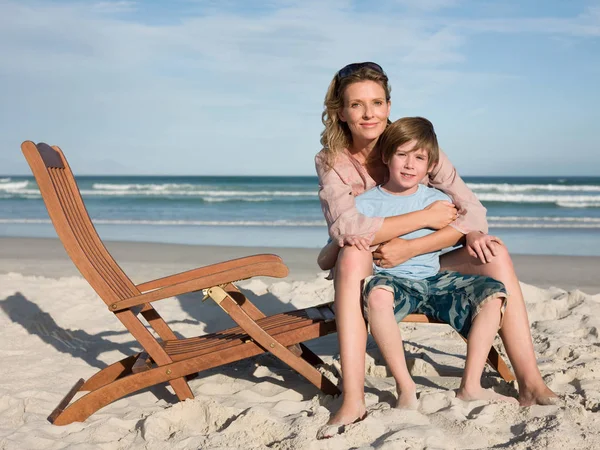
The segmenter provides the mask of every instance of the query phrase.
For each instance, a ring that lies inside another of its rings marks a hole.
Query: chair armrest
[[[210,274],[224,271],[230,269],[242,267],[250,264],[266,262],[283,263],[279,256],[272,254],[258,254],[226,261],[202,267],[171,275],[154,280],[142,283],[136,286],[142,293],[156,289],[172,285],[205,276]]]
[[[257,262],[237,267],[230,268],[217,272],[211,271],[209,274],[177,283],[119,301],[109,305],[109,309],[114,312],[139,305],[156,301],[187,293],[209,288],[215,286],[258,276],[268,276],[280,278],[287,276],[289,272],[287,266],[280,260],[278,261]]]

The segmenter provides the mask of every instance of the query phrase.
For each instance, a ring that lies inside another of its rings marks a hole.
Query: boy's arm
[[[463,233],[450,226],[448,226],[442,229],[423,237],[407,240],[400,238],[393,239],[381,245],[373,252],[373,256],[376,261],[378,266],[385,268],[393,267],[402,263],[416,256],[456,245],[462,241],[464,237]]]
[[[441,250],[450,247],[454,246],[464,241],[465,235],[451,226],[448,226],[443,229],[422,237],[410,240],[410,247],[414,257],[423,254]]]
[[[444,200],[436,201],[432,203],[422,210],[385,218],[381,227],[375,234],[372,244],[375,245],[412,232],[424,228],[430,228],[438,230],[442,229],[458,218],[456,208],[448,197],[444,196]]]

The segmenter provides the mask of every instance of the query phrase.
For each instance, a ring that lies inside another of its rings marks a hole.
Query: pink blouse
[[[355,206],[354,197],[374,187],[379,184],[356,159],[346,152],[339,155],[332,169],[325,164],[324,149],[315,156],[316,171],[319,179],[319,196],[322,208],[329,230],[330,237],[335,241],[351,235],[368,237],[372,241],[375,235],[382,225],[384,218],[378,217],[367,217],[358,212]],[[454,167],[444,153],[440,150],[439,161],[431,173],[422,182],[440,190],[450,196],[460,212],[459,218],[450,225],[464,234],[477,230],[487,233],[488,227],[486,217],[486,209],[457,173]]]

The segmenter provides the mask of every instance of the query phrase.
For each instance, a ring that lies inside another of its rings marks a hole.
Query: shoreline
[[[126,273],[136,282],[146,281],[148,276],[156,278],[206,265],[260,253],[271,253],[279,255],[290,269],[290,274],[285,281],[307,281],[324,274],[316,264],[316,258],[320,249],[285,247],[255,247],[170,244],[147,242],[104,241],[106,247]],[[542,288],[555,287],[566,290],[578,289],[592,295],[600,293],[600,278],[597,273],[600,268],[600,257],[592,256],[536,255],[527,255],[515,254],[512,258],[520,281]],[[0,237],[0,274],[14,272],[26,275],[33,275],[55,278],[80,275],[68,256],[58,238],[24,238]]]

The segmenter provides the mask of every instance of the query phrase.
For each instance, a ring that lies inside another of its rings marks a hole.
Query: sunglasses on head
[[[338,71],[337,76],[338,80],[345,78],[353,74],[359,70],[366,67],[371,69],[379,73],[384,74],[384,72],[381,66],[373,62],[364,62],[360,63],[352,63],[347,65]]]

